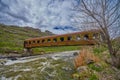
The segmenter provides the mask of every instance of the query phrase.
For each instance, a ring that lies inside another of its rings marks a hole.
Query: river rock
[[[73,55],[76,56],[80,53],[77,52],[74,52]]]
[[[77,72],[79,72],[80,73],[88,70],[87,66],[81,66],[77,68]]]
[[[7,58],[13,61],[18,59],[15,57],[9,57]]]
[[[94,63],[94,60],[90,59],[87,59],[86,62],[86,64],[90,64]]]
[[[0,60],[0,65],[4,65],[6,62],[6,60]]]
[[[67,71],[71,71],[72,69],[69,67],[62,67],[63,70]]]

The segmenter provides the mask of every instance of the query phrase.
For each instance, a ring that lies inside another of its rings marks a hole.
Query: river
[[[33,56],[18,58],[16,59],[18,60],[14,60],[4,59],[5,63],[2,65],[0,65],[0,80],[27,80],[25,79],[30,80],[54,80],[52,79],[57,80],[68,80],[72,78],[71,76],[74,71],[74,58],[77,53],[79,53],[79,51],[66,51],[64,52],[60,52],[48,54]]]

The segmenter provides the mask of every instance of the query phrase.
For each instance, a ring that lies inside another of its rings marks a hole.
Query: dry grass
[[[96,62],[100,61],[98,57],[97,57],[91,52],[87,49],[82,49],[84,50],[81,50],[79,55],[75,58],[74,65],[75,63],[75,68],[76,68],[80,66],[87,65],[87,61],[90,60],[94,62]]]

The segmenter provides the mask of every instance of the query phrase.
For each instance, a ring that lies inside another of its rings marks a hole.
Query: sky
[[[77,4],[77,0],[0,0],[0,23],[1,23],[9,25],[15,25],[24,26],[28,26],[41,29],[43,31],[48,30],[54,33],[59,34],[68,33],[76,31],[78,31],[78,30],[73,23],[74,22],[73,15],[77,14],[76,13],[75,11],[71,10],[73,8],[73,4]]]

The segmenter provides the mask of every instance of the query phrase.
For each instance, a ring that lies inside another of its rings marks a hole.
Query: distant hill
[[[5,53],[11,51],[18,51],[19,52],[23,50],[23,41],[28,38],[31,38],[45,36],[52,35],[54,34],[49,31],[41,32],[41,30],[39,29],[35,29],[31,27],[23,27],[13,26],[9,26],[2,24],[0,24],[0,53]]]

